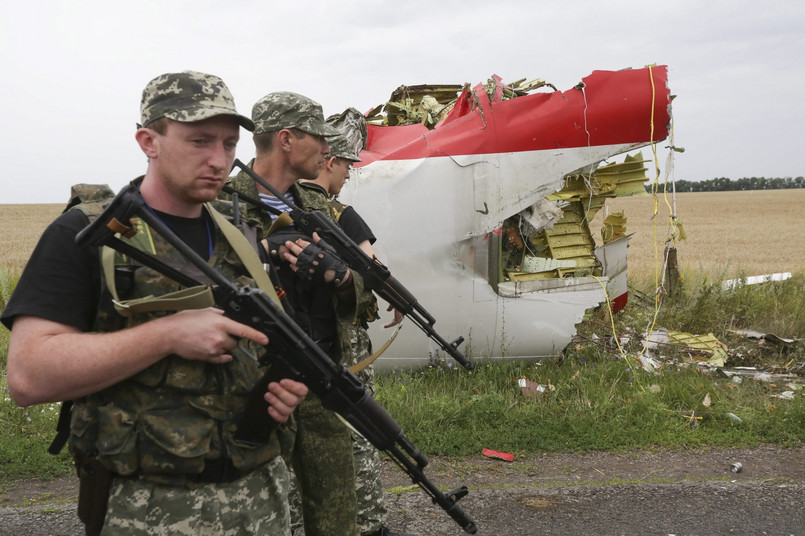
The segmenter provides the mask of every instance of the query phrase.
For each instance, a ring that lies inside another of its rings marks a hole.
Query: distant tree
[[[799,176],[795,178],[789,177],[778,178],[752,177],[744,177],[733,181],[728,178],[722,177],[700,181],[678,180],[674,181],[673,186],[676,192],[734,191],[805,188],[805,177]],[[644,186],[648,193],[652,193],[653,184],[648,183]],[[660,184],[656,186],[658,192],[663,191],[664,185]]]

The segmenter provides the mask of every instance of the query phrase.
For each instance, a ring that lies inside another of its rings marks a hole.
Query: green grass
[[[692,362],[689,349],[668,345],[655,358],[660,365],[659,374],[646,372],[637,359],[645,352],[640,336],[650,325],[697,334],[712,333],[727,345],[728,366],[754,366],[772,373],[801,374],[793,382],[801,386],[805,357],[805,345],[801,342],[783,346],[734,336],[730,330],[751,329],[788,338],[801,337],[805,330],[805,274],[785,282],[741,287],[731,291],[723,291],[716,280],[685,281],[680,297],[667,298],[656,316],[651,292],[632,289],[630,307],[614,317],[615,333],[631,337],[620,349],[611,343],[612,325],[606,310],[596,311],[578,327],[578,335],[560,357],[536,363],[481,364],[471,373],[438,361],[423,371],[398,371],[377,377],[378,400],[401,425],[407,435],[426,455],[477,456],[484,447],[525,456],[546,452],[701,447],[748,447],[769,443],[798,448],[805,443],[805,390],[795,391],[794,400],[778,399],[787,382],[754,381],[750,378],[738,384]],[[20,477],[64,475],[73,470],[66,452],[54,457],[47,453],[58,415],[57,404],[20,409],[9,398],[5,377],[8,331],[0,327],[0,438],[0,481]],[[517,382],[521,377],[554,388],[539,396],[525,398]],[[15,281],[0,284],[1,298],[5,302]],[[741,418],[740,423],[727,416],[731,413]]]
[[[53,456],[46,452],[55,434],[55,426],[59,411],[60,404],[47,404],[24,408],[17,407],[9,396],[6,377],[6,363],[10,333],[4,326],[0,326],[0,437],[4,439],[0,443],[0,481],[15,478],[36,476],[46,478],[65,474],[72,471],[71,460],[65,449],[59,456]],[[0,310],[4,309],[19,278],[19,274],[0,266]]]
[[[657,312],[650,292],[633,289],[631,305],[614,318],[614,333],[607,310],[598,311],[578,327],[579,334],[559,358],[536,364],[513,363],[481,365],[471,372],[446,368],[445,363],[437,363],[427,370],[413,373],[400,371],[378,379],[378,398],[403,427],[409,437],[427,453],[447,455],[477,455],[483,447],[523,454],[534,454],[545,451],[569,451],[647,449],[658,447],[678,448],[694,446],[735,447],[772,443],[795,447],[805,443],[805,391],[796,391],[793,401],[778,398],[787,382],[762,382],[749,379],[739,385],[697,364],[709,356],[694,356],[690,349],[666,345],[655,358],[660,367],[659,374],[646,372],[637,358],[646,354],[642,337],[649,327],[689,332],[698,335],[712,333],[727,345],[727,367],[750,366],[772,373],[801,374],[805,365],[805,346],[802,341],[785,346],[735,336],[733,330],[749,329],[793,339],[805,334],[805,274],[800,273],[788,281],[723,290],[719,282],[703,277],[684,283],[680,295],[666,299]],[[516,381],[523,377],[555,389],[535,398],[524,398]],[[621,348],[611,342],[614,334],[631,337]],[[740,423],[728,417],[729,412],[742,418]],[[803,386],[801,376],[792,383]]]
[[[549,451],[568,451],[650,449],[659,446],[673,448],[700,446],[725,447],[754,446],[765,442],[799,447],[805,439],[805,401],[802,396],[789,400],[769,398],[780,390],[763,383],[748,381],[738,385],[716,375],[702,372],[694,366],[668,368],[658,375],[643,372],[625,360],[605,357],[596,360],[568,357],[562,360],[536,366],[523,364],[483,365],[472,372],[445,370],[438,367],[415,373],[398,373],[380,378],[378,392],[380,401],[398,421],[411,439],[425,452],[444,455],[478,455],[483,447],[525,455]],[[516,382],[521,376],[545,385],[549,380],[555,389],[533,398],[525,398]],[[742,422],[738,423],[727,417],[728,412],[741,416]],[[708,394],[711,402],[708,408],[703,403]]]

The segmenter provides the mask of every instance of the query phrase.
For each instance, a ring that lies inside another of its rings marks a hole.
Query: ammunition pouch
[[[104,467],[96,456],[92,456],[78,449],[71,446],[70,451],[73,457],[79,479],[78,517],[85,524],[85,532],[87,536],[96,536],[100,535],[106,515],[110,485],[114,474]]]

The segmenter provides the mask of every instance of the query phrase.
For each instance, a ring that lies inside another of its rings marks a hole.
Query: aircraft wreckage
[[[671,102],[666,65],[616,71],[595,71],[570,90],[560,92],[543,80],[505,84],[495,75],[487,84],[443,86],[400,86],[386,103],[364,114],[353,109],[327,119],[347,134],[361,158],[338,199],[355,207],[379,237],[374,246],[379,258],[437,320],[435,327],[446,339],[464,336],[463,352],[473,359],[534,359],[558,355],[571,340],[586,311],[609,300],[616,311],[627,303],[626,256],[628,241],[622,215],[610,214],[600,232],[591,230],[589,222],[609,197],[645,193],[646,169],[639,154],[611,164],[607,159],[667,138],[671,121]],[[418,367],[447,356],[420,331],[412,327],[403,330],[378,361],[379,368]],[[369,331],[376,347],[390,336],[382,320],[374,322]]]

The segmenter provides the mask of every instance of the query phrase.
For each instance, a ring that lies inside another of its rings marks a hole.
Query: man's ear
[[[135,138],[141,149],[150,160],[156,157],[158,153],[156,139],[157,134],[154,130],[147,128],[141,128],[136,131]]]
[[[335,155],[325,159],[324,161],[324,165],[328,170],[328,171],[332,172],[336,159]]]
[[[293,142],[294,134],[288,129],[281,129],[277,134],[275,142],[277,147],[286,152],[290,152]]]

